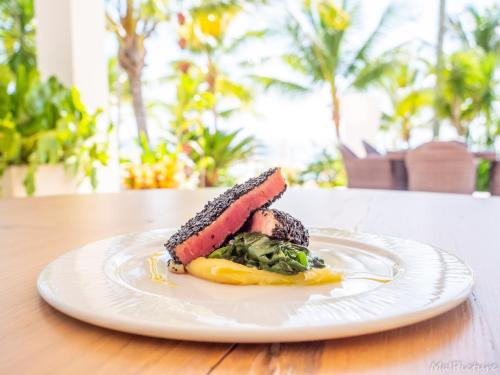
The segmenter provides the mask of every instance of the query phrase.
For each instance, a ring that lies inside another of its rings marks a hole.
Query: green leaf
[[[36,189],[35,184],[35,175],[37,167],[36,164],[30,164],[28,168],[27,173],[23,181],[23,184],[28,195],[31,196],[33,195]]]
[[[55,132],[48,132],[44,134],[42,134],[38,137],[37,148],[37,162],[40,164],[54,164],[58,162],[60,158],[62,151],[62,147],[57,138]]]
[[[101,111],[90,113],[86,110],[75,88],[65,88],[54,76],[45,81],[41,81],[38,72],[24,65],[20,65],[12,74],[2,75],[4,70],[0,68],[0,112],[4,115],[0,116],[0,163],[5,166],[15,164],[26,165],[63,163],[68,167],[66,171],[79,175],[83,174],[92,180],[92,185],[96,183],[95,175],[90,171],[98,164],[105,164],[108,158],[107,154],[108,140],[97,138],[97,119]],[[34,190],[36,167],[31,167],[24,183],[31,194]]]
[[[298,253],[297,251],[297,256],[298,260],[303,266],[308,267],[308,262],[307,255],[303,252],[299,251]]]
[[[225,246],[214,251],[207,257],[211,258],[226,259],[244,265],[282,274],[291,275],[305,271],[311,268],[323,268],[325,266],[323,261],[309,255],[309,249],[286,241],[276,240],[259,233],[248,233],[244,232],[237,235]]]

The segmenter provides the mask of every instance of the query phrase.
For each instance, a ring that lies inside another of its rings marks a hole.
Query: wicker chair
[[[468,152],[464,145],[457,142],[430,142],[419,147],[407,153],[405,159],[409,180],[408,184],[409,190],[418,191],[440,192],[470,194],[475,190],[476,171],[474,157],[472,153]]]
[[[374,146],[367,142],[368,141],[363,140],[362,143],[364,148],[367,155],[375,155],[380,156],[381,154]]]
[[[347,174],[348,182],[348,187],[353,188],[362,188],[383,189],[400,190],[405,189],[405,182],[400,180],[400,175],[395,172],[394,163],[390,160],[383,156],[372,156],[365,158],[360,158],[345,145],[340,145],[339,148],[343,159]]]

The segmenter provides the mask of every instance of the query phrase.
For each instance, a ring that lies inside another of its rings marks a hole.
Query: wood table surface
[[[39,297],[36,288],[37,276],[47,263],[68,250],[99,239],[124,233],[176,226],[182,223],[203,206],[204,202],[216,194],[216,190],[207,189],[198,191],[159,190],[89,195],[0,200],[0,374],[283,374],[386,374],[471,373],[482,369],[481,373],[500,374],[500,198],[479,198],[461,195],[348,189],[320,190],[290,189],[276,205],[303,220],[308,226],[325,226],[411,238],[441,247],[463,258],[475,270],[476,284],[471,297],[458,307],[440,316],[421,323],[376,334],[320,342],[280,343],[265,345],[199,343],[150,338],[107,330],[72,319],[52,308]]]

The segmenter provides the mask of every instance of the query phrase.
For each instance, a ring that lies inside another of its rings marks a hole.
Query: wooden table
[[[127,192],[115,194],[4,200],[0,202],[0,374],[322,374],[338,373],[387,374],[419,374],[438,373],[439,366],[455,366],[458,371],[441,371],[441,373],[471,373],[470,366],[490,366],[489,374],[500,374],[500,198],[475,198],[470,196],[369,190],[290,190],[276,205],[301,218],[310,226],[327,226],[406,237],[434,244],[462,257],[476,272],[477,286],[468,301],[442,316],[408,327],[377,334],[328,341],[287,344],[255,345],[196,343],[157,339],[115,332],[85,324],[66,316],[47,305],[37,294],[35,283],[38,274],[48,262],[69,249],[106,237],[124,233],[179,225],[201,207],[206,200],[216,194],[216,190]]]

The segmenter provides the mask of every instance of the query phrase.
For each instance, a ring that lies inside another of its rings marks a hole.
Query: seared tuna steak
[[[307,230],[301,222],[287,213],[274,209],[262,209],[255,212],[251,218],[248,225],[248,232],[258,232],[280,240],[284,240],[303,246],[307,247],[309,243],[309,235]]]
[[[286,189],[286,183],[279,168],[273,168],[254,178],[250,179],[242,184],[235,185],[216,198],[206,204],[204,208],[179,229],[168,241],[165,246],[175,260],[185,264],[198,257],[206,256],[226,242],[227,238],[238,232],[256,210],[268,206],[275,200],[281,196]]]

